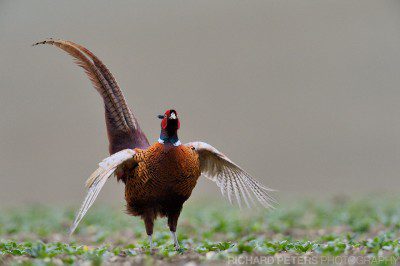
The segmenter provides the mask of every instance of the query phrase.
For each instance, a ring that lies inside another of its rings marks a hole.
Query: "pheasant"
[[[125,183],[125,197],[128,214],[141,217],[144,221],[146,232],[149,238],[150,250],[153,246],[152,239],[154,220],[158,217],[167,217],[168,224],[176,249],[180,249],[176,233],[177,223],[184,203],[190,197],[199,177],[203,175],[215,183],[232,204],[235,198],[240,208],[243,203],[248,207],[259,205],[267,208],[272,207],[274,200],[268,193],[272,190],[264,186],[254,179],[245,171],[222,153],[212,146],[204,142],[190,142],[186,144],[181,144],[177,133],[180,127],[180,121],[176,110],[170,109],[157,117],[161,119],[161,130],[159,140],[151,145],[139,125],[137,120],[128,106],[124,96],[113,76],[103,62],[90,51],[84,47],[71,41],[48,39],[33,45],[46,44],[53,45],[67,52],[79,66],[83,68],[95,88],[103,98],[110,156],[99,163],[99,167],[89,178],[86,182],[88,192],[80,208],[70,229],[70,234],[72,234],[97,197],[100,191],[111,175],[115,174],[117,180]]]

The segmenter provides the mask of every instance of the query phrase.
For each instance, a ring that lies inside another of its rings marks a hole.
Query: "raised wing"
[[[110,176],[115,172],[118,167],[128,161],[134,163],[134,159],[135,151],[131,149],[126,149],[116,153],[105,159],[99,164],[99,168],[92,174],[86,182],[86,186],[88,190],[87,194],[80,208],[70,229],[70,235],[74,232],[79,223],[87,212],[96,199],[100,191]]]
[[[271,208],[273,203],[276,202],[267,192],[274,191],[262,185],[254,179],[245,171],[222,153],[212,146],[203,142],[191,142],[184,145],[192,147],[196,150],[199,155],[201,172],[205,176],[216,183],[219,188],[220,188],[223,195],[228,197],[229,202],[232,203],[232,198],[234,195],[240,208],[242,205],[242,199],[245,203],[250,209],[251,204],[256,205],[255,199],[263,206],[267,208]]]
[[[90,51],[84,47],[70,41],[62,40],[48,39],[37,43],[33,45],[48,44],[56,46],[65,51],[74,58],[75,63],[82,67],[96,89],[102,97],[104,102],[107,130],[109,141],[109,148],[110,154],[129,148],[147,148],[149,143],[145,135],[140,128],[136,119],[127,105],[125,98],[116,81],[106,66]]]

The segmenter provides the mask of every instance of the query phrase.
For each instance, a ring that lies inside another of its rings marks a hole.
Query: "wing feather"
[[[110,156],[105,159],[99,163],[99,167],[89,178],[86,182],[86,186],[88,190],[87,194],[78,212],[70,229],[70,235],[74,232],[78,225],[85,215],[96,199],[99,193],[108,179],[115,171],[120,165],[133,158],[135,154],[135,151],[131,149],[125,149]]]
[[[235,195],[239,208],[242,208],[241,199],[241,195],[239,192],[239,188],[238,179],[240,178],[235,178],[232,173],[233,172],[226,171],[226,174],[229,175],[232,183],[233,188]]]
[[[239,178],[239,181],[241,185],[241,192],[245,201],[247,207],[250,208],[251,208],[251,206],[248,199],[250,198],[253,204],[253,205],[257,205],[256,204],[250,194],[246,186],[247,185],[244,185],[242,178]]]
[[[223,196],[226,196],[231,204],[233,201],[232,196],[236,199],[238,205],[242,208],[242,200],[247,207],[251,207],[250,201],[253,205],[257,205],[256,201],[264,207],[267,208],[273,208],[273,204],[277,202],[269,193],[273,190],[264,186],[257,181],[249,174],[222,153],[212,146],[203,142],[191,142],[184,145],[192,147],[197,151],[200,159],[200,166],[202,174],[211,180],[215,182],[220,189]]]

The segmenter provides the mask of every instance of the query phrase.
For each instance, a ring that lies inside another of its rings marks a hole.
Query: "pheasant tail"
[[[116,81],[111,73],[101,60],[96,57],[91,51],[82,46],[69,41],[61,40],[48,39],[37,43],[33,45],[46,44],[53,45],[63,50],[73,57],[76,64],[83,68],[86,74],[91,81],[94,87],[103,98],[105,109],[105,114],[109,144],[109,153],[113,154],[121,150],[129,148],[147,148],[149,143],[145,135],[142,131],[136,119],[127,105],[125,98]]]

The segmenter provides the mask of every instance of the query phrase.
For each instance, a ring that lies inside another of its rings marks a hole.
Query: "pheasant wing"
[[[222,153],[212,146],[203,142],[191,142],[184,145],[192,147],[196,150],[199,156],[201,173],[208,178],[216,183],[224,196],[228,197],[229,202],[232,203],[232,197],[236,197],[237,202],[240,208],[242,205],[242,199],[249,208],[252,205],[257,205],[256,202],[267,208],[271,208],[276,201],[268,193],[273,190],[262,185],[241,168]]]
[[[131,149],[126,149],[116,153],[105,159],[99,164],[99,168],[92,174],[86,182],[86,186],[88,190],[87,194],[80,208],[70,229],[70,234],[72,234],[75,230],[82,219],[96,199],[100,191],[110,176],[115,172],[118,167],[128,161],[131,162],[135,155],[135,151]]]

